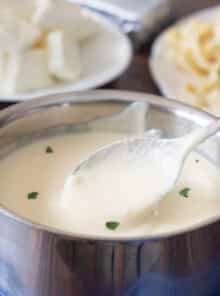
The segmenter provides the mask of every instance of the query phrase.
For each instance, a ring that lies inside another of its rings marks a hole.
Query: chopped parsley
[[[187,188],[185,188],[180,191],[179,192],[180,195],[186,198],[190,197],[189,196],[189,191],[191,191],[191,189],[186,187]]]
[[[220,68],[218,68],[217,71],[218,78],[220,79]]]
[[[46,149],[46,153],[53,153],[54,152],[51,146],[47,146]]]
[[[106,224],[106,228],[108,228],[110,230],[116,230],[120,224],[119,222],[115,221],[110,221],[106,222],[105,226]]]
[[[37,198],[39,194],[38,192],[30,192],[29,194],[28,192],[27,198],[30,199],[37,199]]]

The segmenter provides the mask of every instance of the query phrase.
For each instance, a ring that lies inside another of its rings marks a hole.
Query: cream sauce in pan
[[[19,215],[34,222],[79,235],[100,235],[108,237],[117,237],[143,235],[155,235],[172,231],[179,231],[206,221],[220,215],[220,175],[217,168],[200,155],[196,153],[192,153],[186,162],[180,179],[174,190],[170,193],[159,203],[157,208],[146,212],[144,200],[138,203],[138,190],[135,195],[131,194],[134,184],[128,181],[126,198],[120,201],[117,197],[117,188],[111,188],[110,184],[104,184],[107,194],[102,196],[96,196],[94,192],[88,192],[87,196],[74,195],[73,184],[67,185],[66,181],[73,171],[77,164],[97,149],[121,139],[126,136],[124,134],[112,133],[87,132],[59,136],[37,141],[13,152],[0,161],[0,181],[1,195],[0,200],[1,204]],[[137,206],[133,207],[135,198]],[[146,183],[146,187],[152,185]]]

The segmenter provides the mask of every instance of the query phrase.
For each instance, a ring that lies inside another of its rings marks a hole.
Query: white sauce
[[[163,141],[154,136],[147,136],[144,138],[130,137],[123,141],[119,141],[111,145],[106,146],[92,154],[90,158],[85,160],[76,167],[73,174],[70,177],[65,187],[65,196],[68,189],[70,198],[73,194],[77,199],[82,200],[92,192],[93,194],[93,199],[95,203],[101,201],[106,204],[111,204],[111,208],[106,208],[106,215],[115,219],[126,220],[128,216],[137,215],[142,207],[145,211],[150,210],[157,205],[160,200],[173,188],[180,171],[184,151],[182,142],[173,142],[172,144],[166,140]],[[112,204],[112,198],[117,197],[117,203]],[[106,183],[110,189],[112,190],[106,190]]]
[[[126,197],[122,200],[118,200],[116,189],[112,189],[111,184],[102,184],[106,189],[107,195],[102,198],[89,191],[87,195],[74,194],[71,186],[64,188],[64,184],[72,172],[74,167],[91,153],[104,145],[109,144],[124,137],[124,134],[110,133],[83,133],[79,134],[59,136],[36,142],[19,149],[0,161],[0,174],[1,204],[21,216],[29,219],[34,222],[57,228],[61,230],[84,235],[127,236],[159,234],[172,231],[179,231],[206,221],[220,215],[220,199],[218,195],[220,191],[220,174],[214,166],[198,154],[192,153],[187,160],[181,177],[176,187],[159,205],[156,212],[146,212],[144,200],[138,197],[138,192],[132,192],[134,184],[129,179]],[[117,229],[113,231],[108,229],[105,224],[108,220],[121,222]],[[191,189],[187,199],[178,192],[186,187]],[[31,200],[27,198],[29,192],[39,192],[37,199]],[[53,153],[45,153],[47,145],[53,148]],[[135,205],[133,199],[138,200]]]

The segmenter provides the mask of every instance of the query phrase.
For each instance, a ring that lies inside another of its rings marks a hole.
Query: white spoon
[[[79,185],[77,189],[80,194],[91,192],[98,196],[105,196],[106,200],[116,197],[120,205],[126,204],[126,199],[130,194],[129,206],[130,210],[135,211],[140,209],[140,206],[145,208],[152,207],[162,199],[166,194],[172,190],[181,172],[185,160],[188,154],[199,144],[217,132],[220,127],[220,121],[217,121],[207,127],[200,128],[183,137],[174,139],[162,139],[155,136],[127,139],[105,147],[97,151],[84,161],[74,170],[73,175],[74,184]]]

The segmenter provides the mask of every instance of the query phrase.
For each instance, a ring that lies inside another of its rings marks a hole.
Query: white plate
[[[162,94],[171,99],[175,99],[186,103],[193,104],[194,98],[187,93],[184,88],[185,85],[189,79],[193,81],[194,78],[193,75],[187,74],[179,69],[172,61],[168,59],[166,54],[167,46],[165,39],[167,32],[174,27],[189,20],[195,19],[212,21],[217,18],[219,18],[220,12],[220,5],[215,7],[211,8],[200,11],[180,20],[178,23],[164,31],[155,41],[152,47],[150,61],[150,71]]]
[[[131,61],[133,52],[131,43],[129,39],[125,34],[121,32],[119,28],[105,18],[93,12],[89,12],[90,16],[99,24],[99,30],[98,34],[83,46],[81,51],[83,64],[83,72],[80,79],[74,83],[64,83],[47,88],[21,93],[11,96],[0,96],[0,101],[22,101],[31,99],[39,96],[74,91],[82,91],[99,87],[110,82],[122,74],[128,67]]]

